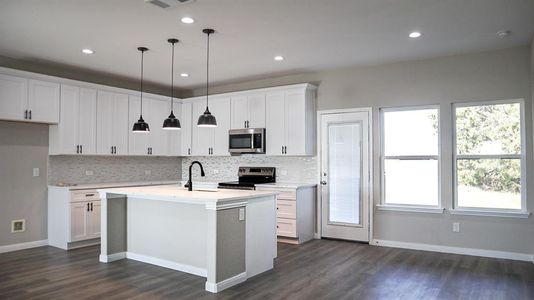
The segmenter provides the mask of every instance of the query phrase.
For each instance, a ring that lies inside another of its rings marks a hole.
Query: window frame
[[[525,120],[524,99],[505,99],[503,100],[480,101],[468,102],[458,102],[452,104],[452,129],[453,179],[453,211],[469,213],[527,213],[526,200],[526,151]],[[458,155],[457,150],[457,121],[456,108],[495,105],[500,104],[519,104],[520,108],[520,136],[521,154],[502,154],[498,155],[492,154],[466,154]],[[487,208],[459,206],[458,201],[458,159],[466,159],[520,159],[520,181],[521,187],[520,191],[521,203],[521,209],[497,208]]]
[[[432,105],[421,105],[413,106],[391,107],[379,108],[380,144],[380,205],[377,207],[382,210],[414,211],[418,212],[437,213],[443,213],[442,198],[442,142],[441,138],[442,134],[440,105],[436,104]],[[438,133],[438,150],[437,155],[405,155],[385,156],[385,138],[384,113],[391,112],[413,111],[422,110],[427,110],[430,109],[434,109],[437,111]],[[434,205],[386,203],[385,186],[385,159],[412,160],[436,160],[438,163],[438,203]]]

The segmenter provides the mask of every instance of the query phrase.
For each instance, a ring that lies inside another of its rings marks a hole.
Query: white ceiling
[[[170,36],[181,40],[176,49],[176,74],[187,71],[189,78],[176,77],[176,87],[197,88],[205,81],[205,48],[206,36],[200,31],[207,26],[218,31],[211,37],[212,52],[211,77],[213,84],[220,84],[297,73],[323,70],[348,66],[377,64],[489,50],[527,44],[534,34],[534,0],[290,0],[202,0],[165,10],[148,4],[141,0],[0,0],[0,55],[25,60],[39,60],[135,78],[139,75],[139,54],[135,48],[142,45],[150,48],[145,57],[145,73],[148,81],[158,84],[168,84],[170,80],[170,46],[166,41]],[[424,36],[417,40],[409,40],[408,33],[419,29]],[[178,21],[183,16],[191,16],[197,21],[189,26]],[[500,30],[512,30],[509,38],[501,39],[494,34]],[[94,55],[81,55],[80,50],[87,47],[96,51]],[[275,55],[285,55],[286,61],[276,63],[273,59]]]

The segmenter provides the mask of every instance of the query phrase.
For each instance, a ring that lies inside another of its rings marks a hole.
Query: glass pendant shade
[[[134,124],[132,130],[135,133],[149,133],[150,129],[148,123],[144,121],[143,116],[142,118],[143,106],[143,76],[144,56],[144,52],[148,50],[148,48],[144,47],[138,47],[137,50],[141,52],[141,70],[140,91],[140,116],[139,120],[135,123]]]
[[[206,110],[203,114],[199,116],[197,124],[198,127],[217,127],[217,124],[215,116],[212,115],[208,108],[206,108]]]
[[[174,87],[173,83],[174,75],[174,49],[175,43],[179,42],[179,40],[178,39],[170,38],[172,39],[168,39],[168,42],[172,44],[171,68],[171,111],[169,117],[164,120],[163,124],[162,129],[167,130],[180,130],[181,126],[180,122],[175,116],[173,112],[174,96],[173,91],[174,93]]]

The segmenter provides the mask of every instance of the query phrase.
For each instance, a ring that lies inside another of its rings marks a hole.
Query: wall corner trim
[[[416,250],[445,253],[474,256],[494,258],[515,260],[531,262],[534,262],[534,255],[524,253],[490,250],[470,248],[456,247],[428,244],[405,242],[386,240],[375,239],[370,242],[370,245],[377,246],[397,248]]]
[[[8,245],[0,246],[0,253],[4,253],[9,252],[26,249],[44,246],[48,246],[48,240],[39,240],[35,241],[20,243]]]
[[[247,280],[247,274],[248,273],[244,272],[234,276],[217,283],[209,282],[207,281],[205,285],[205,290],[212,293],[217,293],[223,291],[223,290],[243,282]]]

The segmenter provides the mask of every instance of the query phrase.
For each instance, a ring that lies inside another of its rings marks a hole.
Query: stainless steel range
[[[262,183],[272,183],[276,182],[276,168],[272,167],[239,167],[238,174],[238,181],[226,182],[222,182],[218,184],[218,188],[225,189],[234,189],[251,190],[255,190],[255,185]]]

